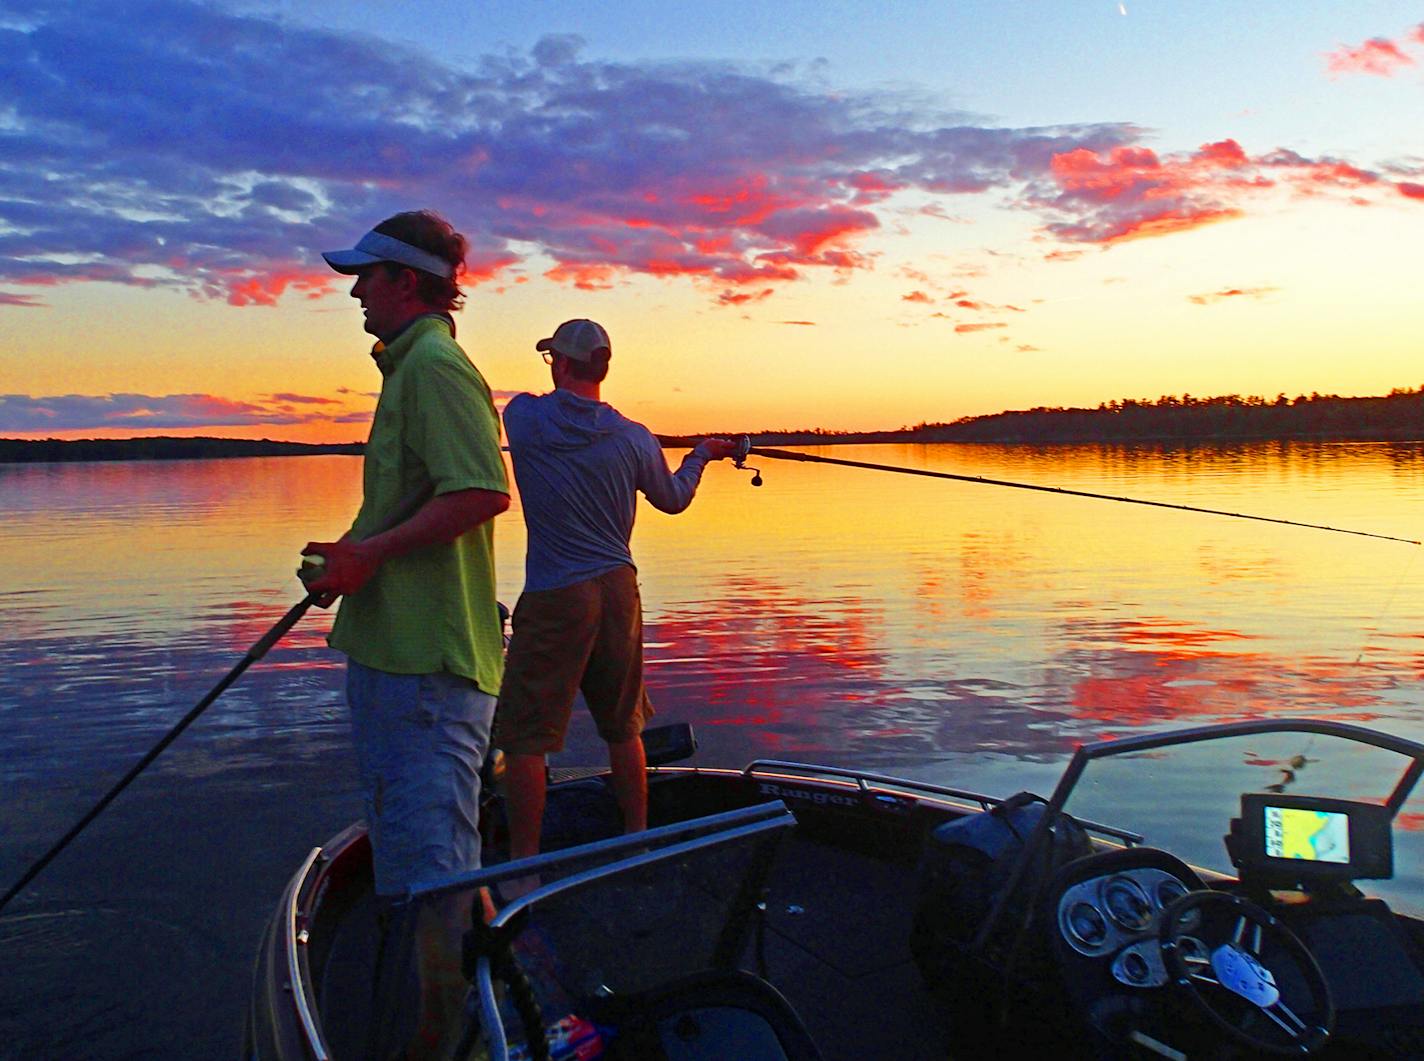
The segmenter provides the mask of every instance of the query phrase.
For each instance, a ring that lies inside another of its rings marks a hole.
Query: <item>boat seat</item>
[[[640,993],[603,999],[591,1017],[596,1023],[617,1030],[604,1057],[611,1061],[719,1061],[730,1057],[745,1061],[821,1061],[822,1056],[806,1028],[784,996],[766,981],[744,970],[702,972]]]

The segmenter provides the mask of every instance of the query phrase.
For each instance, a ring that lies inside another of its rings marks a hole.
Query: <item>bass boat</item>
[[[248,1018],[246,1056],[257,1061],[398,1058],[414,1027],[410,920],[422,903],[457,890],[489,889],[497,911],[489,923],[477,912],[463,943],[470,988],[463,1023],[448,1037],[451,1058],[766,1059],[897,1059],[1002,1056],[1209,1058],[1315,1055],[1346,1059],[1424,1057],[1424,923],[1408,906],[1424,894],[1418,813],[1406,805],[1424,769],[1424,745],[1366,727],[1317,719],[1273,719],[1138,735],[1080,746],[1050,794],[1000,797],[851,770],[760,759],[737,771],[675,765],[692,744],[689,727],[649,731],[650,830],[625,837],[605,772],[552,771],[542,855],[500,862],[504,816],[497,796],[485,806],[486,867],[422,884],[392,908],[377,911],[365,829],[354,825],[311,852],[288,883],[261,943]]]

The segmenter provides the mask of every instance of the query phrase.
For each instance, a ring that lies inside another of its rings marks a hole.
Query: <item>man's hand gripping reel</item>
[[[737,448],[733,458],[735,468],[744,469],[748,468],[745,462],[752,448],[751,440],[749,435],[743,435],[737,442]],[[750,482],[753,487],[760,487],[763,481],[759,469],[753,467],[749,469],[755,472]]]

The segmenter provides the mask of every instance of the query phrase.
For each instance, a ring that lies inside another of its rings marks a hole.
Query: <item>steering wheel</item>
[[[1298,1056],[1319,1050],[1328,1040],[1335,1021],[1335,1008],[1322,970],[1299,937],[1270,913],[1244,898],[1221,891],[1201,890],[1179,897],[1163,910],[1159,932],[1161,954],[1170,979],[1178,985],[1217,1028],[1239,1043],[1266,1053]]]

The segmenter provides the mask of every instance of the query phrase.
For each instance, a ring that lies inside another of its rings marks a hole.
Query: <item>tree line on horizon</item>
[[[1380,397],[1344,397],[1314,393],[1293,398],[1227,395],[1204,398],[1166,395],[1155,400],[1123,399],[1101,403],[1095,408],[1045,407],[960,418],[951,422],[927,422],[886,431],[856,432],[816,428],[713,432],[695,435],[657,435],[665,446],[690,446],[703,437],[751,435],[756,445],[815,445],[887,442],[968,442],[1018,444],[1092,443],[1122,444],[1148,442],[1184,444],[1274,440],[1424,440],[1424,388],[1397,388]],[[46,440],[0,439],[0,463],[60,461],[198,459],[225,457],[299,455],[322,453],[360,454],[364,443],[315,444],[208,437],[148,436],[128,439]]]
[[[970,442],[1024,444],[1170,442],[1183,444],[1240,441],[1325,439],[1371,441],[1424,439],[1424,388],[1395,388],[1385,397],[1346,397],[1313,393],[1292,398],[1282,393],[1273,399],[1235,394],[1207,397],[1165,395],[1155,400],[1127,398],[1100,403],[1096,408],[1038,406],[1031,409],[963,417],[950,422],[925,422],[888,431],[855,432],[820,429],[773,429],[751,433],[757,445],[898,442]],[[703,435],[662,436],[666,444],[689,444]]]
[[[170,460],[270,456],[309,455],[324,453],[359,454],[364,450],[364,443],[310,444],[264,439],[257,440],[208,437],[145,436],[127,439],[37,440],[0,439],[0,463],[71,461]]]

